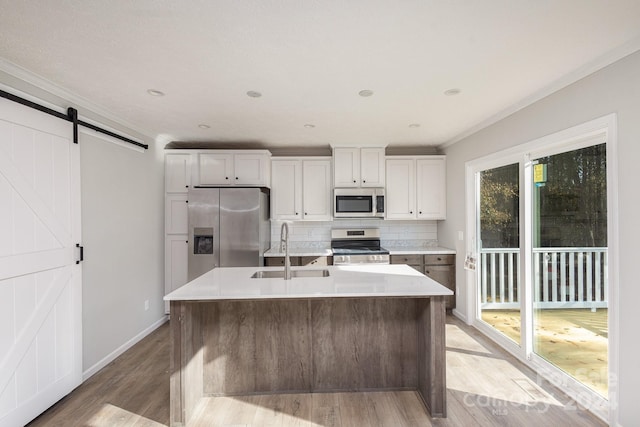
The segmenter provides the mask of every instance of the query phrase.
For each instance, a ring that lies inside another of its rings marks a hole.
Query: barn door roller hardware
[[[73,123],[73,140],[75,144],[78,144],[78,114],[77,110],[71,107],[69,107],[67,111],[69,120]]]
[[[97,132],[105,134],[133,145],[148,149],[148,145],[144,144],[91,124],[78,119],[78,111],[74,108],[69,107],[66,114],[65,114],[7,92],[0,90],[0,97],[40,111],[66,121],[72,122],[74,129],[74,143],[78,144],[78,127],[79,125],[93,130]]]

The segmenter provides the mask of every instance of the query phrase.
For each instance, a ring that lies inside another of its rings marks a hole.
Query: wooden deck
[[[578,378],[591,388],[603,396],[608,397],[608,340],[607,309],[598,309],[594,312],[588,309],[545,309],[537,312],[537,324],[536,333],[539,338],[537,350],[538,354],[573,376]],[[483,310],[482,315],[483,320],[516,342],[520,343],[520,312],[516,310]]]
[[[283,426],[334,427],[387,427],[404,427],[513,426],[546,425],[593,427],[605,427],[603,423],[548,383],[538,380],[535,374],[480,333],[452,316],[447,317],[447,396],[448,418],[434,420],[424,409],[415,391],[282,394],[204,399],[192,426],[243,427]],[[99,372],[31,423],[28,427],[75,426],[108,427],[118,426],[157,427],[169,425],[169,327],[165,324]]]

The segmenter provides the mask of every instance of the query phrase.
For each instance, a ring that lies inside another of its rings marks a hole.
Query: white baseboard
[[[463,321],[465,323],[469,325],[470,325],[470,322],[468,321],[466,316],[461,312],[454,308],[452,311],[452,314],[456,317]]]
[[[83,382],[91,377],[137,343],[166,322],[170,318],[167,316],[163,316],[163,317],[138,334],[91,367],[83,372]]]

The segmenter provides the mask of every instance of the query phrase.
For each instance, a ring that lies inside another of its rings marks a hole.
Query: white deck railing
[[[606,308],[608,291],[607,268],[607,248],[538,248],[533,250],[534,288],[534,308]],[[520,309],[520,249],[481,249],[480,264],[481,301],[482,309]]]

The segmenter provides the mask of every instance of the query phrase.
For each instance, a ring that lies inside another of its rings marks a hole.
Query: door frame
[[[525,364],[535,370],[540,377],[547,379],[597,416],[607,422],[618,419],[617,405],[619,369],[619,261],[617,129],[617,115],[613,113],[585,123],[466,162],[465,166],[466,210],[466,253],[477,260],[479,246],[476,238],[478,229],[477,197],[479,186],[476,174],[480,171],[513,163],[520,163],[520,213],[521,217],[520,226],[521,270],[522,284],[521,317],[522,345],[517,344],[485,323],[480,318],[477,270],[466,270],[466,311],[461,313],[467,323],[475,327]],[[526,198],[530,196],[531,175],[528,168],[530,159],[542,153],[546,155],[569,151],[581,146],[588,146],[597,137],[604,134],[606,142],[607,168],[607,199],[608,269],[608,341],[609,379],[609,398],[605,399],[542,358],[533,353],[533,330],[526,325],[532,325],[533,310],[531,302],[533,297],[531,286],[525,286],[532,272],[531,245],[532,241],[531,228],[532,212],[527,212]]]

